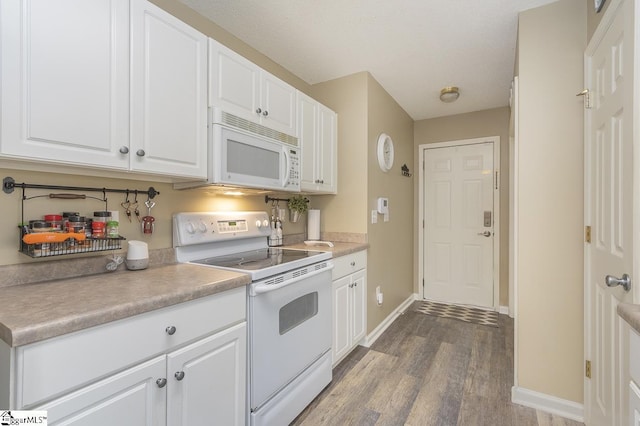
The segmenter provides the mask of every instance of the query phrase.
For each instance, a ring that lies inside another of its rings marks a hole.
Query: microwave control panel
[[[290,166],[288,184],[294,186],[299,186],[300,176],[300,166],[299,149],[289,148],[288,153],[290,160]]]

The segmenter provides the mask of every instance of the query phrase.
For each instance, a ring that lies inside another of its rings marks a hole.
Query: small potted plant
[[[296,195],[288,199],[288,207],[290,211],[290,222],[297,222],[300,216],[301,215],[307,212],[308,208],[308,200],[304,197],[300,195]]]

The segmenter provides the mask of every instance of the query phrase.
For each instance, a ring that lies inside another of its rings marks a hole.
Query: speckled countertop
[[[120,319],[247,285],[251,278],[245,274],[188,264],[169,264],[138,271],[126,271],[0,288],[0,300],[2,304],[0,311],[0,338],[11,346],[20,346]]]
[[[334,258],[350,254],[356,252],[360,251],[365,250],[369,247],[369,243],[333,242],[334,247],[330,247],[324,244],[318,244],[308,245],[301,243],[291,245],[283,246],[286,248],[301,249],[306,250],[327,251],[331,252]]]
[[[618,305],[617,310],[618,314],[634,329],[640,334],[640,305],[635,304],[622,303]]]

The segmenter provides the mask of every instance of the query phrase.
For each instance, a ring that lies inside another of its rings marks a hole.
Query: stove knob
[[[259,230],[262,226],[262,222],[259,220],[257,220],[255,224],[255,225]]]
[[[269,227],[269,221],[265,219],[263,222],[263,226],[266,228],[267,227]]]
[[[196,232],[195,225],[194,227],[193,223],[189,222],[186,226],[186,231],[190,234],[194,234]]]
[[[204,222],[200,222],[198,227],[198,231],[202,233],[206,233],[207,229],[207,227],[205,223]]]

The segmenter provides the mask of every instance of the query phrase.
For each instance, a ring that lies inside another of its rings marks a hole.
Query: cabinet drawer
[[[26,407],[117,371],[205,335],[246,319],[246,291],[244,287],[161,309],[22,347],[16,349],[17,358],[16,373],[17,380],[16,399],[17,407]],[[168,327],[175,327],[175,332],[171,335],[166,331]]]
[[[359,270],[366,268],[367,259],[366,252],[365,250],[333,259],[334,267],[332,273],[332,280],[335,280]]]
[[[629,366],[631,379],[640,385],[640,335],[632,329],[629,332],[630,337],[629,340],[630,349]]]

